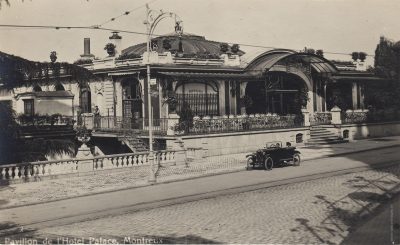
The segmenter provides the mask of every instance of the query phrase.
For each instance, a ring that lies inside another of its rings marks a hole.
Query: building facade
[[[365,112],[368,106],[364,102],[364,88],[371,82],[378,82],[382,80],[372,74],[354,67],[341,67],[319,55],[286,49],[264,49],[249,53],[241,51],[238,45],[231,45],[207,40],[201,36],[186,34],[169,34],[152,39],[150,53],[146,52],[146,43],[138,44],[122,50],[117,50],[121,39],[115,32],[110,38],[111,46],[107,51],[109,55],[103,59],[95,59],[90,53],[90,40],[85,40],[85,52],[77,64],[92,72],[95,76],[86,82],[78,81],[71,76],[63,73],[53,82],[38,79],[34,82],[17,84],[12,88],[0,89],[0,102],[11,104],[17,114],[58,114],[73,118],[79,123],[95,129],[94,137],[120,137],[118,132],[129,130],[144,132],[140,137],[146,138],[145,133],[148,129],[149,111],[152,111],[153,127],[162,148],[168,147],[177,135],[199,135],[268,130],[278,130],[281,135],[295,128],[299,131],[281,140],[294,142],[305,142],[307,138],[297,140],[298,134],[307,135],[310,125],[332,124],[332,109],[339,107],[342,111]],[[147,80],[147,64],[150,64],[151,80]],[[152,110],[148,109],[149,101],[151,97]],[[96,105],[100,113],[94,115]],[[196,143],[191,146],[198,146],[202,143]]]

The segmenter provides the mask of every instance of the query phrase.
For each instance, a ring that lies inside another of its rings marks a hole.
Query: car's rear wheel
[[[274,163],[272,158],[271,157],[267,157],[264,161],[264,168],[267,170],[272,170]]]
[[[293,166],[299,166],[301,161],[300,154],[297,153],[293,155]]]
[[[252,158],[248,158],[247,161],[247,163],[246,170],[250,170],[253,169],[253,164],[254,166],[253,159]]]

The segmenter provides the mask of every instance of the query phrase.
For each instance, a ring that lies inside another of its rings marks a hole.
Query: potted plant
[[[76,136],[78,140],[79,141],[83,143],[83,145],[87,145],[85,144],[90,141],[90,136],[91,132],[84,126],[81,126],[76,128]]]
[[[176,111],[177,105],[178,105],[178,101],[175,96],[175,94],[169,94],[167,98],[164,100],[163,104],[168,104],[170,112],[173,113],[177,112]]]
[[[107,43],[104,49],[104,51],[105,49],[110,56],[114,56],[115,54],[115,50],[116,46],[112,43]]]
[[[220,49],[221,53],[226,53],[228,51],[229,47],[230,46],[226,43],[220,43]]]
[[[52,63],[56,62],[57,58],[57,54],[56,51],[52,51],[50,54],[50,59]]]
[[[238,53],[240,48],[238,44],[233,44],[231,47],[231,51],[233,54],[237,54]]]
[[[166,39],[164,39],[162,43],[163,47],[166,51],[169,51],[170,50],[172,46],[170,42],[170,40]]]

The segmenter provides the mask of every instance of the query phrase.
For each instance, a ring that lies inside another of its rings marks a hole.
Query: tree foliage
[[[400,109],[400,42],[394,43],[396,42],[391,41],[384,37],[381,37],[375,51],[375,56],[374,67],[370,71],[381,77],[386,78],[386,82],[373,83],[367,84],[365,92],[367,105],[372,105],[379,109],[390,109],[388,108]]]
[[[90,71],[82,67],[64,62],[38,62],[32,61],[16,56],[5,53],[0,51],[0,85],[1,85],[7,88],[12,88],[23,82],[27,83],[40,80],[48,82],[49,81],[56,82],[60,75],[68,75],[79,83],[86,82],[95,76]]]
[[[15,120],[15,113],[8,103],[0,103],[0,164],[8,164],[22,162],[37,161],[46,160],[46,156],[53,157],[60,154],[75,154],[75,142],[71,139],[49,139],[37,138],[29,140],[23,139],[20,136],[21,129]]]

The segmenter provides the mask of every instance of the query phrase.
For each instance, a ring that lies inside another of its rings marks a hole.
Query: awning
[[[18,94],[16,95],[19,97],[21,97],[30,96],[38,98],[50,98],[48,97],[57,98],[73,98],[74,96],[74,94],[70,91],[39,91],[37,92],[29,92]]]
[[[158,74],[166,76],[178,77],[197,78],[245,78],[254,78],[254,76],[248,74],[238,73],[224,73],[196,72],[158,72]]]
[[[363,76],[331,76],[332,80],[339,82],[383,82],[390,81],[390,80],[383,78],[372,76],[367,77]]]
[[[262,72],[267,71],[277,64],[284,65],[287,63],[289,66],[292,60],[297,60],[309,65],[313,68],[319,73],[329,73],[334,74],[338,72],[338,70],[331,62],[324,58],[314,54],[304,53],[298,53],[294,51],[288,50],[272,50],[260,55],[252,61],[248,63],[244,70],[251,72]]]
[[[123,72],[118,72],[108,73],[108,76],[123,76],[130,75],[134,75],[140,72],[136,71],[121,71]]]

